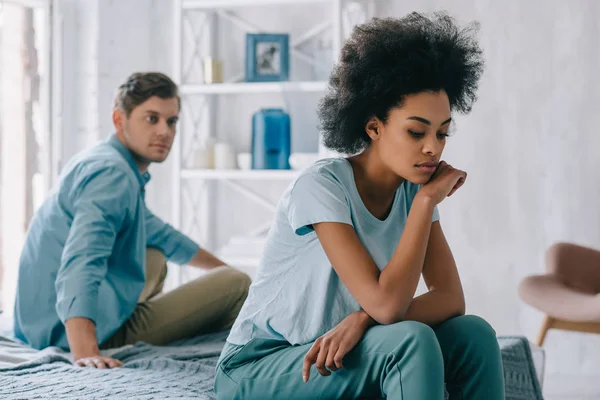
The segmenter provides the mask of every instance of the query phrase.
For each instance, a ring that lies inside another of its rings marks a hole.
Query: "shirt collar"
[[[139,169],[132,154],[120,140],[113,134],[108,140],[108,144],[110,145],[118,151],[128,163],[136,175],[142,189],[150,181],[151,175],[147,172],[142,174]]]

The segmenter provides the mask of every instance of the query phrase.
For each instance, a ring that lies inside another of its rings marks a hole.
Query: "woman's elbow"
[[[382,314],[372,318],[379,324],[382,325],[388,325],[393,324],[400,321],[396,318],[390,315]]]
[[[462,295],[456,297],[458,298],[456,300],[454,303],[455,304],[454,308],[454,312],[456,316],[461,316],[465,315],[466,311],[466,306],[465,302],[464,295],[460,294]]]
[[[398,307],[382,306],[377,308],[377,311],[373,314],[370,315],[376,322],[382,325],[388,325],[396,323],[402,321],[407,310]]]

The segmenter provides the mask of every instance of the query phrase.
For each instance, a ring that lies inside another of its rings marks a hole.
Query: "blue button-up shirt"
[[[35,348],[41,349],[50,346],[69,348],[64,323],[71,317],[85,317],[95,322],[97,339],[100,344],[111,336],[132,315],[145,283],[145,254],[147,246],[160,248],[168,260],[181,264],[187,263],[199,249],[196,243],[155,216],[145,207],[144,187],[150,178],[149,173],[141,174],[132,155],[116,137],[110,139],[75,157],[65,168],[58,185],[36,213],[30,224],[20,262],[14,321],[15,336]]]

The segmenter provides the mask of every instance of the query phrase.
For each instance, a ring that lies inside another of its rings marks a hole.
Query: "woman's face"
[[[373,140],[372,145],[381,159],[383,164],[400,177],[416,184],[423,184],[429,181],[436,169],[445,146],[451,121],[449,100],[447,94],[443,91],[438,92],[423,92],[406,97],[402,106],[390,110],[387,122],[374,119],[367,124],[367,131]]]

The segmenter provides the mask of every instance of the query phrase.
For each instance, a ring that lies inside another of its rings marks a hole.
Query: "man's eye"
[[[153,124],[157,122],[158,122],[158,118],[155,116],[149,116],[145,119],[149,122]]]

